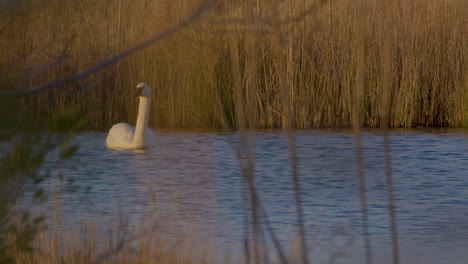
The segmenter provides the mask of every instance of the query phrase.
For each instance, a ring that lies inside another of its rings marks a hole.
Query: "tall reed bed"
[[[120,121],[135,122],[137,100],[132,95],[136,84],[144,80],[154,89],[150,126],[158,127],[239,127],[238,120],[246,119],[246,126],[252,128],[286,127],[289,114],[292,127],[303,128],[328,127],[350,127],[353,122],[353,111],[359,111],[361,125],[378,128],[382,111],[388,112],[388,124],[392,127],[436,126],[468,127],[467,57],[468,51],[467,40],[468,8],[463,0],[389,0],[391,10],[386,17],[383,3],[367,0],[295,0],[279,1],[251,0],[247,1],[220,1],[194,24],[159,42],[81,80],[23,101],[25,110],[34,110],[34,120],[42,124],[50,113],[66,107],[79,107],[87,109],[90,128],[105,129]],[[0,36],[0,89],[24,88],[79,71],[138,43],[180,21],[194,11],[202,1],[173,0],[151,1],[28,0],[1,7]],[[356,72],[362,66],[362,87],[358,83]],[[354,106],[356,94],[361,102],[357,110]],[[359,61],[358,51],[363,52],[364,62]],[[283,104],[285,95],[290,105],[288,109]],[[382,93],[388,100],[382,101]],[[287,87],[286,93],[280,89]]]

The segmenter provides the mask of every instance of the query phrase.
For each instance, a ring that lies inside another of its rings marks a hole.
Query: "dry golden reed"
[[[35,248],[33,252],[19,251],[13,254],[16,263],[21,264],[48,263],[48,264],[75,263],[89,264],[93,263],[106,264],[132,263],[139,264],[146,264],[153,263],[164,264],[219,263],[223,256],[217,257],[218,261],[215,261],[215,253],[208,242],[199,243],[193,236],[181,238],[178,242],[172,238],[161,235],[156,230],[146,235],[138,234],[138,238],[132,234],[122,238],[123,233],[117,229],[110,232],[103,232],[101,226],[89,222],[80,226],[65,227],[61,226],[39,234],[35,240]],[[226,263],[229,257],[225,257]]]
[[[361,125],[379,128],[382,115],[387,116],[390,127],[438,126],[468,127],[467,57],[468,51],[467,39],[468,9],[465,0],[390,0],[392,10],[384,21],[385,8],[379,1],[363,0],[292,0],[280,1],[252,0],[247,1],[221,1],[194,24],[161,41],[79,81],[23,101],[26,108],[34,110],[35,119],[43,123],[50,114],[64,107],[81,107],[87,109],[90,128],[105,129],[118,122],[135,122],[136,100],[132,96],[136,84],[142,81],[148,82],[154,91],[150,127],[239,127],[241,119],[250,128],[267,128],[286,127],[286,115],[290,115],[293,128],[352,127],[354,107],[359,109]],[[120,0],[114,1],[96,0],[29,0],[0,8],[0,90],[27,87],[79,71],[140,42],[191,14],[203,1],[173,0]],[[283,105],[285,95],[291,104],[288,108]],[[364,61],[360,60],[357,51],[364,53]],[[281,85],[286,86],[287,94],[280,89]],[[277,28],[281,31],[278,39]]]

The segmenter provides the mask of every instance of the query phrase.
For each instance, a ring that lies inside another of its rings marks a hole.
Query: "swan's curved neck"
[[[134,137],[133,142],[133,147],[136,148],[141,148],[145,146],[144,134],[146,129],[148,125],[148,120],[150,105],[150,99],[147,97],[141,96],[139,97],[140,101],[137,120],[136,124]]]

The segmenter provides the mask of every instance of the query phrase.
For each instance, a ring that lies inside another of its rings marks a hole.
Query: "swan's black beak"
[[[138,87],[136,92],[135,95],[136,96],[142,96],[143,87]]]

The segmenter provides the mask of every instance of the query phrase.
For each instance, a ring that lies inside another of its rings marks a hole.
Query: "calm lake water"
[[[75,141],[82,146],[74,158],[61,166],[60,172],[67,178],[73,178],[78,186],[91,187],[84,200],[84,188],[74,194],[65,193],[60,197],[61,207],[71,222],[91,218],[102,226],[123,221],[131,226],[146,226],[158,222],[166,236],[180,237],[193,232],[193,226],[204,237],[210,238],[219,248],[230,248],[241,253],[244,210],[241,196],[242,188],[239,163],[236,153],[241,136],[235,132],[188,132],[156,130],[158,140],[153,147],[144,152],[129,150],[120,151],[107,149],[105,143],[106,133],[84,133],[76,135]],[[468,263],[468,130],[425,130],[390,131],[391,166],[393,171],[398,230],[402,263]],[[364,263],[357,176],[353,135],[347,131],[310,130],[296,132],[298,166],[306,225],[313,263],[333,263],[329,260],[340,251],[344,254],[335,263]],[[284,245],[290,245],[297,232],[288,145],[285,133],[280,131],[250,133],[255,149],[255,180],[259,195],[273,228]],[[391,244],[387,205],[387,195],[382,137],[378,130],[368,131],[362,134],[364,174],[366,181],[371,239],[376,263],[391,263]]]

